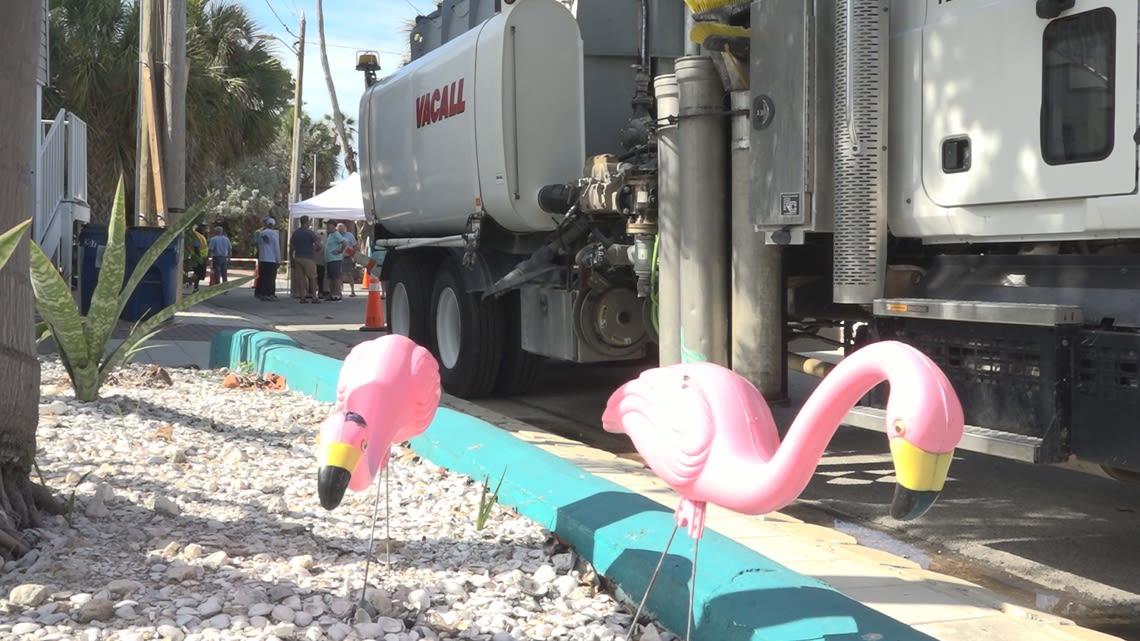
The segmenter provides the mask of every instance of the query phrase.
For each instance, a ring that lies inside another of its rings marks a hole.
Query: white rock
[[[13,587],[9,592],[8,599],[15,604],[27,607],[37,607],[44,603],[50,595],[50,590],[45,586],[41,584],[23,584]]]
[[[157,631],[164,641],[184,641],[186,634],[178,627],[173,625],[165,624],[158,626]]]
[[[542,565],[533,573],[533,580],[541,585],[545,585],[550,583],[556,578],[556,573],[553,567],[549,565]]]
[[[31,635],[39,631],[42,626],[38,623],[24,621],[26,622],[19,622],[12,626],[11,633],[18,636],[25,635]]]
[[[228,559],[228,555],[223,551],[217,551],[205,557],[202,561],[203,567],[214,570],[217,570],[227,563]]]

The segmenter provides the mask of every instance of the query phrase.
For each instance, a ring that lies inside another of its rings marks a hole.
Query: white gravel
[[[342,505],[330,513],[320,507],[316,495],[315,430],[331,406],[291,392],[222,388],[220,371],[169,370],[173,385],[156,369],[131,365],[93,404],[75,402],[60,364],[44,359],[36,462],[46,484],[65,500],[75,496],[71,517],[50,517],[43,528],[29,532],[37,550],[4,566],[0,581],[0,638],[98,641],[276,639],[382,639],[386,641],[433,639],[605,641],[624,638],[630,612],[601,590],[588,564],[530,520],[497,506],[483,531],[474,527],[482,485],[422,460],[409,450],[395,447],[388,497],[393,516],[385,523],[383,492],[365,607],[355,608],[362,586],[375,491],[348,493]],[[675,638],[651,625],[638,638]],[[385,564],[384,527],[390,526],[391,566]]]

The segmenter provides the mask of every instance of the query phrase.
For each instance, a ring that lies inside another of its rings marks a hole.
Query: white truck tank
[[[374,84],[362,97],[360,109],[360,161],[364,207],[369,216],[397,236],[438,236],[462,233],[471,214],[482,210],[503,227],[516,233],[552,230],[558,221],[537,206],[537,192],[544,185],[569,181],[580,175],[585,156],[581,36],[574,16],[556,0],[517,0],[486,22]]]

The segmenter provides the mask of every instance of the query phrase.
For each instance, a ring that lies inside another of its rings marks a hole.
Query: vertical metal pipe
[[[700,45],[690,39],[690,35],[695,25],[695,20],[692,12],[687,5],[683,8],[684,14],[684,30],[683,39],[685,56],[696,56],[700,54]]]
[[[725,92],[715,65],[709,56],[678,58],[675,69],[679,99],[678,139],[680,154],[681,222],[681,357],[683,362],[705,361],[728,366],[729,304],[727,183],[727,130],[724,105]]]
[[[677,84],[675,74],[659,75],[654,82],[658,126],[657,133],[658,165],[658,248],[657,309],[659,344],[659,361],[662,366],[681,363],[680,340],[680,256],[681,234],[678,152],[676,116],[678,112]]]
[[[784,340],[785,306],[785,288],[783,284],[781,245],[765,245],[765,234],[755,229],[750,207],[752,180],[750,142],[751,138],[750,91],[742,90],[731,93],[731,243],[732,247],[731,352],[732,369],[755,385],[768,401],[784,400],[787,396],[786,344]]]

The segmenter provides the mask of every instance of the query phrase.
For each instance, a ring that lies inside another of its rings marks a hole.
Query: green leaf
[[[125,190],[123,177],[121,173],[109,223],[107,240],[97,281],[86,317],[85,327],[88,347],[94,352],[89,355],[90,360],[97,361],[103,356],[103,350],[113,331],[121,311],[120,291],[123,285],[126,257],[125,237],[126,220]]]
[[[21,242],[23,233],[31,225],[31,218],[18,224],[9,230],[0,235],[0,268],[3,268]]]
[[[203,200],[192,207],[180,217],[177,223],[171,226],[167,226],[163,232],[140,258],[138,263],[123,288],[120,298],[116,318],[120,317],[131,295],[153,264],[167,247],[181,234],[192,226],[208,209],[213,200]]]
[[[166,307],[136,326],[127,337],[101,365],[102,376],[106,376],[111,370],[120,365],[139,343],[153,336],[163,323],[170,319],[176,314],[213,297],[240,287],[252,281],[252,277],[243,277],[223,284],[204,289],[197,293],[185,297],[180,301]]]
[[[50,328],[61,354],[72,369],[74,385],[76,375],[94,365],[90,358],[90,354],[82,320],[70,289],[49,258],[36,243],[32,242],[30,246],[30,271],[35,301],[36,309]]]

